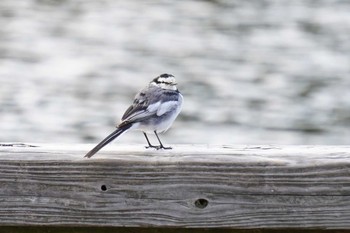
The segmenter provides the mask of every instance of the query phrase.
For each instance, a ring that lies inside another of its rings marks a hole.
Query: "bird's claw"
[[[149,145],[150,146],[145,146],[146,149],[153,148],[157,150],[162,149],[166,149],[164,150],[171,149],[173,148],[171,147],[165,147],[162,145],[157,146]]]

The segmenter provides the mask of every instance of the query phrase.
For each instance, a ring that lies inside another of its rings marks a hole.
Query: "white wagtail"
[[[166,149],[173,149],[170,147],[165,147],[160,140],[158,134],[168,130],[180,112],[183,100],[183,98],[176,86],[176,81],[173,75],[169,74],[162,74],[151,81],[147,87],[143,89],[136,95],[133,103],[126,111],[122,117],[121,122],[117,127],[116,130],[109,135],[84,156],[89,158],[99,151],[102,148],[116,138],[129,130],[142,130],[148,144],[145,148]],[[152,132],[155,134],[159,142],[159,146],[152,145],[149,140],[146,133],[150,133]]]

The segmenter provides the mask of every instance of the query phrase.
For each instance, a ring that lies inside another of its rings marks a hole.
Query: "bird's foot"
[[[150,146],[145,146],[146,149],[154,148],[158,150],[159,148],[159,146],[158,146],[148,145]]]
[[[164,147],[162,144],[159,149],[164,149],[165,150],[172,149],[172,147]]]
[[[151,145],[147,146],[145,146],[146,149],[153,148],[157,150],[162,149],[166,150],[171,149],[173,148],[171,147],[165,147],[162,145],[155,146]]]

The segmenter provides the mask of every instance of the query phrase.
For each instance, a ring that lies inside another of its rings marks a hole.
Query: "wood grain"
[[[147,150],[141,145],[108,146],[89,160],[82,157],[93,145],[42,145],[1,143],[0,148],[0,225],[20,225],[73,226],[160,227],[231,228],[244,229],[263,228],[350,229],[350,146],[230,146],[177,145],[172,151],[163,151]]]

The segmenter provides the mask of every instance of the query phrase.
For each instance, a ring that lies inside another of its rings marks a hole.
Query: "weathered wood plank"
[[[168,227],[235,228],[239,229],[254,228],[299,228],[350,229],[350,146],[224,146],[176,146],[174,150],[168,151],[145,150],[141,145],[109,146],[90,160],[82,157],[93,145],[38,145],[34,147],[3,145],[0,149],[0,225],[116,226],[141,227]]]
[[[343,229],[342,230],[310,229],[291,228],[285,229],[241,229],[219,228],[221,229],[213,228],[174,228],[176,227],[168,228],[170,227],[165,228],[133,227],[91,227],[93,226],[85,227],[61,227],[51,226],[47,227],[39,226],[0,226],[0,233],[90,233],[109,233],[113,232],[120,233],[204,233],[202,232],[209,233],[349,233],[349,230]]]

